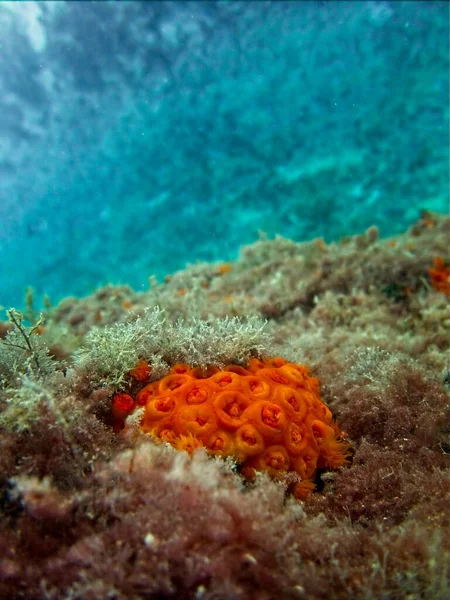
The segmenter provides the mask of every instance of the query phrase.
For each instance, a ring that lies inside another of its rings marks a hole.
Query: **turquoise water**
[[[0,83],[0,305],[22,305],[26,285],[33,285],[39,298],[46,293],[54,303],[66,295],[85,295],[103,283],[127,283],[138,289],[146,289],[149,274],[160,278],[197,260],[228,260],[236,257],[241,246],[256,240],[260,232],[303,240],[322,235],[328,242],[377,224],[384,236],[402,232],[424,208],[447,213],[449,202],[449,131],[448,127],[449,11],[448,2],[304,2],[121,2],[0,3]]]

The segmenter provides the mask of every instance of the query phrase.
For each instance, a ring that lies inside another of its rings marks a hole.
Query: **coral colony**
[[[168,442],[177,449],[192,453],[196,448],[203,447],[211,454],[224,457],[232,456],[240,468],[240,472],[253,480],[257,471],[265,471],[277,479],[289,473],[298,475],[298,480],[293,489],[294,496],[303,499],[314,486],[313,479],[317,468],[339,467],[346,463],[349,445],[339,439],[341,432],[332,419],[331,412],[320,399],[317,379],[309,376],[306,367],[290,363],[279,357],[274,359],[251,359],[248,366],[230,365],[221,370],[216,367],[193,368],[185,364],[176,364],[167,376],[143,387],[136,395],[135,400],[128,394],[115,394],[113,404],[113,415],[120,421],[136,407],[144,407],[141,425],[142,431],[150,434],[157,440]],[[130,373],[139,380],[151,372],[144,361]]]

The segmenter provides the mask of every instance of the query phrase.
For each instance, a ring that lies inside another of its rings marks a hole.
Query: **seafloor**
[[[231,599],[408,599],[447,600],[450,596],[449,565],[450,535],[449,419],[450,345],[450,217],[425,212],[409,232],[380,240],[376,228],[329,245],[320,240],[299,244],[283,238],[263,239],[243,249],[236,263],[195,264],[159,283],[151,279],[149,292],[137,293],[127,287],[104,286],[85,299],[67,298],[53,308],[49,302],[41,322],[30,291],[23,314],[9,310],[10,321],[0,323],[1,432],[0,471],[0,598],[93,600],[154,598]],[[241,363],[256,355],[280,356],[307,365],[320,381],[322,396],[350,441],[353,455],[350,466],[317,473],[316,490],[303,502],[292,499],[284,485],[263,474],[250,484],[242,480],[233,461],[208,457],[202,449],[190,456],[137,433],[136,422],[119,431],[112,427],[111,408],[113,393],[130,385],[127,374],[139,358],[149,361],[156,379],[177,361],[195,365]]]

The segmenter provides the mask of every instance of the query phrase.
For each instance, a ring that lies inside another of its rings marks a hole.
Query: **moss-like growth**
[[[24,323],[24,315],[15,309],[11,309],[6,312],[12,327],[7,333],[5,338],[0,340],[0,387],[4,389],[19,385],[21,376],[26,375],[34,379],[46,379],[54,373],[55,365],[51,357],[46,343],[41,339],[40,334],[44,324],[44,320],[42,314],[35,323],[28,327]]]
[[[222,367],[231,362],[244,363],[252,356],[257,356],[269,350],[270,337],[264,331],[264,322],[256,317],[245,319],[229,317],[222,319],[213,318],[207,321],[194,318],[189,321],[171,319],[167,313],[158,306],[129,322],[92,330],[86,337],[86,346],[76,353],[75,362],[76,367],[88,373],[94,385],[109,385],[117,388],[124,385],[127,372],[137,365],[139,359],[145,359],[152,366],[152,378],[158,378],[172,365],[178,362],[188,362],[194,366],[214,365]]]

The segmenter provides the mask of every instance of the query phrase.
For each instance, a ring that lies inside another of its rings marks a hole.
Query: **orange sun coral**
[[[141,428],[146,433],[177,448],[192,453],[196,447],[205,447],[211,454],[234,457],[240,467],[241,473],[253,479],[257,471],[264,471],[279,479],[288,473],[299,476],[292,492],[298,498],[305,498],[314,487],[313,480],[317,468],[335,468],[347,463],[349,444],[339,438],[342,434],[333,419],[330,411],[320,398],[318,380],[310,376],[305,366],[294,364],[278,358],[261,360],[252,359],[247,368],[231,364],[221,371],[213,367],[204,370],[177,363],[166,377],[148,384],[137,393],[134,405],[145,407]],[[129,411],[129,400],[123,402],[123,395],[116,395],[114,406],[126,404]]]
[[[441,257],[437,257],[434,259],[434,263],[433,267],[428,269],[428,272],[430,279],[432,285],[435,290],[443,293],[450,296],[450,266],[446,266],[444,261]]]

